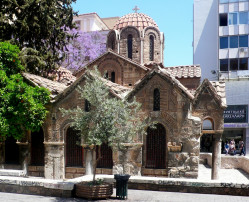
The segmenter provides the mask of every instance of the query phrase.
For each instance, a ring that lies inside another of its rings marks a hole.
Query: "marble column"
[[[44,174],[46,179],[57,179],[55,180],[64,179],[65,177],[65,172],[64,153],[64,143],[62,142],[44,142],[45,148],[45,159]]]
[[[212,171],[211,178],[212,180],[216,180],[219,179],[219,172],[221,165],[221,139],[222,133],[220,132],[216,132],[213,136],[213,144],[212,161]]]

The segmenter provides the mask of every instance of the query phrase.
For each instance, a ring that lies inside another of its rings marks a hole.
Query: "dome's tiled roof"
[[[143,30],[145,28],[150,26],[158,28],[158,27],[154,20],[150,17],[149,16],[142,13],[131,13],[124,16],[119,19],[113,29],[120,30],[125,27],[130,26],[134,26],[138,28],[139,30]]]

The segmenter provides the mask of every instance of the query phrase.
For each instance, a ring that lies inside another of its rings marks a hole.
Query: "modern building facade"
[[[224,126],[223,143],[234,138],[238,148],[240,141],[244,141],[246,145],[247,154],[249,154],[249,132],[248,115],[249,93],[249,75],[248,62],[249,52],[248,47],[249,25],[249,0],[194,0],[194,38],[193,42],[194,56],[194,64],[200,64],[202,68],[202,79],[207,78],[211,80],[226,81],[226,94],[228,107],[224,114]]]

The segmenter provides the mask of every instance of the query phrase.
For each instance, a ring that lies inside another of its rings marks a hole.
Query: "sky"
[[[170,66],[189,65],[193,64],[193,50],[192,46],[193,36],[193,0],[124,0],[77,0],[77,2],[73,4],[74,11],[78,11],[78,14],[90,13],[95,12],[102,18],[110,17],[114,17],[118,16],[121,17],[129,13],[135,12],[132,9],[136,6],[140,7],[139,13],[143,13],[151,17],[157,24],[161,32],[164,32],[165,41],[164,48],[164,66]]]

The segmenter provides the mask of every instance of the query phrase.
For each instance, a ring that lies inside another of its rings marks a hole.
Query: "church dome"
[[[133,26],[139,29],[139,30],[143,30],[145,28],[150,26],[158,28],[157,24],[155,22],[152,18],[145,14],[141,13],[130,13],[120,18],[117,22],[114,27],[115,30],[120,30],[128,26]]]

